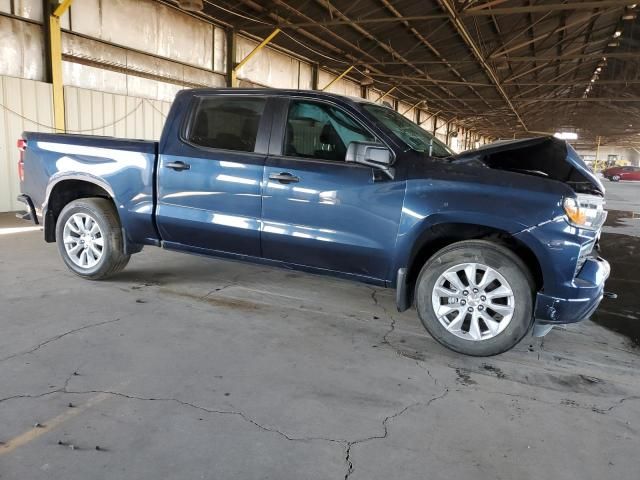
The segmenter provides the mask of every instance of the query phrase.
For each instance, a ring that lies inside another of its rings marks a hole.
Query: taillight
[[[19,151],[18,172],[21,183],[24,181],[24,152],[27,146],[27,140],[21,138],[17,140],[17,146]]]

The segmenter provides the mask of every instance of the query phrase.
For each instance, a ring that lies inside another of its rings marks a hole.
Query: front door
[[[189,123],[161,151],[158,166],[158,183],[157,224],[161,237],[170,247],[213,250],[253,256],[260,256],[261,185],[270,129],[270,118],[265,114],[269,100],[265,96],[216,94],[202,97],[195,102]]]
[[[262,214],[262,250],[265,258],[381,280],[389,278],[389,268],[397,234],[405,188],[403,181],[395,181],[367,166],[345,162],[346,148],[351,141],[377,141],[376,137],[344,110],[332,104],[312,100],[290,99],[288,113],[282,132],[281,153],[269,156],[265,163]]]

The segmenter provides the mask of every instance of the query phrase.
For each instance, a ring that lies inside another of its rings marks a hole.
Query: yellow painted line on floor
[[[69,407],[67,411],[41,424],[6,442],[0,446],[0,456],[10,453],[19,447],[23,446],[56,428],[66,421],[80,414],[90,408],[102,402],[113,395],[106,393],[101,393],[93,397],[83,404],[78,405],[74,407]],[[124,384],[119,384],[120,387]]]

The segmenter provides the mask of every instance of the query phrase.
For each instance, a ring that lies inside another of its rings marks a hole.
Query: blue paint
[[[398,269],[409,267],[421,242],[440,226],[454,223],[490,227],[510,235],[533,253],[541,266],[544,285],[536,300],[536,318],[549,324],[579,321],[591,313],[601,299],[609,267],[604,260],[589,259],[576,276],[576,262],[582,246],[596,240],[598,232],[575,228],[566,222],[561,204],[564,197],[575,193],[566,182],[534,175],[488,168],[478,163],[487,148],[461,154],[456,162],[430,157],[412,150],[366,110],[358,100],[323,93],[274,90],[201,90],[183,91],[177,95],[159,142],[26,132],[25,177],[20,190],[32,200],[39,218],[46,215],[49,195],[61,181],[80,180],[100,185],[115,201],[129,245],[162,245],[172,249],[233,258],[335,275],[394,288]],[[389,148],[395,157],[393,180],[370,167],[358,164],[282,156],[285,122],[288,100],[296,97],[329,102],[358,120]],[[268,101],[260,126],[254,153],[201,148],[184,140],[193,106],[199,97],[208,95],[262,95]],[[596,190],[605,191],[572,148],[550,142],[549,149],[564,149],[563,168]],[[269,178],[284,172],[298,178],[293,184]],[[178,161],[188,165],[188,171],[169,168]]]

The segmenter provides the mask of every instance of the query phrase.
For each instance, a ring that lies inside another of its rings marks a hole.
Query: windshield
[[[445,144],[423,129],[419,126],[395,111],[387,107],[370,104],[363,104],[363,108],[383,124],[412,149],[436,157],[448,157],[455,154]]]

